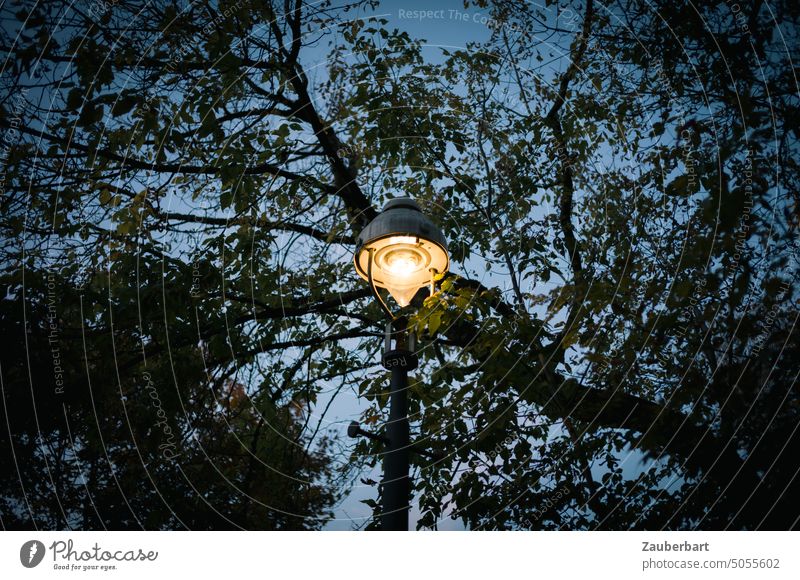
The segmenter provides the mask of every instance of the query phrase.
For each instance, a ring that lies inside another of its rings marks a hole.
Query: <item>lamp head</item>
[[[358,237],[354,259],[356,270],[363,279],[370,281],[370,272],[375,286],[385,288],[401,307],[408,305],[418,290],[443,276],[449,268],[449,258],[447,244],[442,233],[421,211],[417,203],[409,197],[391,199],[376,218],[366,226]]]

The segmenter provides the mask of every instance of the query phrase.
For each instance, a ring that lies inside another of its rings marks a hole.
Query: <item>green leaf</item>
[[[431,335],[435,335],[441,324],[441,318],[442,314],[441,311],[434,311],[430,316],[428,320],[428,328]]]

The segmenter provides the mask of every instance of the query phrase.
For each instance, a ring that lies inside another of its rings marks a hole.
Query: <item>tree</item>
[[[324,390],[352,388],[372,403],[364,419],[380,424],[388,379],[377,364],[383,320],[350,266],[354,237],[390,196],[414,196],[446,231],[455,267],[435,296],[418,295],[411,320],[424,348],[412,393],[412,422],[422,441],[448,455],[445,461],[417,460],[415,494],[423,513],[419,527],[435,527],[440,517],[460,518],[471,528],[792,528],[797,526],[797,347],[797,87],[789,64],[797,55],[797,10],[789,2],[693,5],[630,0],[603,7],[589,0],[535,7],[513,1],[479,2],[466,6],[487,16],[489,35],[430,58],[421,40],[373,15],[374,3],[238,2],[91,4],[86,11],[47,1],[17,13],[17,29],[6,32],[2,128],[15,137],[5,159],[3,324],[16,342],[2,357],[6,416],[34,416],[25,425],[10,424],[3,516],[13,526],[25,525],[24,495],[31,492],[52,525],[177,526],[312,527],[322,522],[348,477],[374,458],[375,443],[358,443],[346,467],[325,434]],[[168,485],[140,487],[140,468],[173,447],[185,456],[159,466]],[[79,477],[100,470],[88,488],[116,485],[93,515]],[[17,484],[14,457],[32,457],[25,488]],[[65,384],[45,388],[54,378],[53,331]],[[97,403],[86,395],[85,379],[107,385]],[[154,400],[169,421],[153,423]],[[131,468],[117,481],[120,462]]]

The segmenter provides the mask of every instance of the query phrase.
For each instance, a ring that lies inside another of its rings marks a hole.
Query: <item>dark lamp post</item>
[[[418,361],[415,351],[414,334],[407,332],[405,318],[395,316],[380,293],[379,288],[385,288],[400,307],[405,307],[422,287],[429,286],[432,295],[437,280],[445,274],[450,266],[446,242],[442,233],[422,212],[414,199],[406,197],[390,200],[379,215],[363,229],[357,240],[354,262],[358,274],[369,283],[373,293],[390,319],[386,329],[384,353],[382,357],[382,365],[391,372],[389,420],[383,437],[364,432],[354,423],[347,432],[352,436],[364,435],[384,442],[381,523],[381,530],[404,531],[408,529],[408,516],[410,500],[409,457],[411,451],[433,456],[427,452],[416,449],[410,442],[408,415],[408,372],[416,368]]]

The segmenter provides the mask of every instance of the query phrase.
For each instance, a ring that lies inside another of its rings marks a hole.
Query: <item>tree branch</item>
[[[576,282],[581,280],[583,275],[583,267],[574,232],[572,221],[573,199],[575,191],[571,158],[567,149],[559,112],[565,102],[570,83],[579,69],[583,57],[588,45],[588,38],[591,31],[591,22],[593,15],[593,0],[587,0],[583,28],[574,52],[570,56],[570,64],[560,80],[558,92],[554,102],[545,118],[545,122],[550,128],[554,136],[553,148],[559,163],[559,180],[562,185],[562,193],[559,203],[559,222],[561,227],[565,245]]]
[[[150,162],[118,154],[98,148],[91,148],[82,144],[47,133],[43,130],[37,130],[22,126],[15,128],[21,132],[64,146],[67,150],[74,149],[92,156],[98,156],[107,160],[116,161],[129,168],[140,169],[166,173],[217,175],[228,169],[224,166],[201,166],[167,163]],[[295,173],[281,168],[271,163],[263,163],[258,165],[242,167],[242,173],[246,175],[255,175],[268,174],[291,180],[302,180],[330,193],[337,192],[332,186],[320,182],[315,178]],[[0,118],[0,127],[7,128],[11,127],[8,121]]]
[[[217,227],[230,227],[245,224],[255,227],[279,230],[290,231],[306,235],[327,243],[336,243],[344,245],[354,245],[354,239],[350,236],[328,232],[309,226],[294,223],[261,219],[252,219],[240,217],[227,218],[212,216],[198,216],[177,212],[162,212],[158,214],[161,219],[210,225]]]

